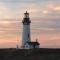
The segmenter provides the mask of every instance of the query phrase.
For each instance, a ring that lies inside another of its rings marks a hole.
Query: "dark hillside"
[[[30,50],[24,49],[0,49],[0,60],[60,60],[60,49],[49,49],[45,48],[42,48],[38,49],[28,49]]]

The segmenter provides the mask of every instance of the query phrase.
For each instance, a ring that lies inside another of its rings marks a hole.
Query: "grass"
[[[30,50],[24,49],[17,49],[12,48],[8,49],[0,49],[0,60],[60,60],[60,49],[50,49],[46,48],[32,49],[28,49]]]

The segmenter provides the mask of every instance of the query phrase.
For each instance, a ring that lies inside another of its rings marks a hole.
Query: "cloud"
[[[4,2],[32,2],[36,0],[2,0],[3,3]],[[0,1],[1,1],[1,0],[0,0]]]
[[[48,14],[48,12],[49,11],[45,10],[41,12],[44,14]]]
[[[59,6],[60,4],[58,3],[54,3],[58,0],[0,0],[1,1],[0,4],[0,43],[1,41],[0,48],[2,44],[2,47],[9,47],[6,45],[10,45],[8,46],[10,47],[14,46],[15,48],[16,44],[20,44],[22,39],[22,28],[23,30],[22,22],[24,15],[24,14],[26,10],[30,13],[31,23],[32,21],[31,26],[31,36],[32,40],[36,41],[35,40],[35,38],[38,38],[38,40],[41,44],[41,47],[50,47],[54,46],[52,47],[56,46],[55,44],[56,42],[57,46],[60,46],[59,42],[58,43],[57,40],[59,41],[60,38],[60,32],[59,34],[60,30],[60,13],[58,13],[60,10],[60,6]],[[19,40],[19,43],[15,42],[18,40]],[[5,46],[3,45],[6,44]],[[59,3],[59,0],[58,1]]]
[[[5,4],[5,3],[0,2],[0,19],[9,18],[10,18],[9,12],[10,14],[10,10]]]
[[[59,12],[60,12],[60,6],[57,7],[56,8],[55,6],[54,11]]]
[[[55,6],[55,4],[51,3],[47,5],[48,8],[53,9]]]
[[[44,34],[46,35],[42,34],[41,35],[39,38],[41,45],[41,47],[45,48],[43,47],[50,48],[59,48],[60,44],[60,40],[59,42],[60,38],[60,34]]]

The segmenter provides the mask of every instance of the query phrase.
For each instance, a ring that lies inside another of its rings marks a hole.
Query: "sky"
[[[60,48],[60,0],[0,0],[0,48],[12,48],[17,46],[18,44],[20,48],[22,41],[22,34],[23,26],[22,22],[24,15],[25,12],[28,11],[30,15],[31,25],[31,41],[36,41],[37,38],[39,43],[40,43],[40,47],[43,48]]]

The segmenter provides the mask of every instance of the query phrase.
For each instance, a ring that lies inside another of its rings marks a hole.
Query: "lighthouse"
[[[29,17],[29,13],[27,11],[24,13],[24,17],[22,22],[23,24],[23,28],[22,41],[22,48],[24,49],[28,49],[39,48],[39,44],[36,40],[36,42],[32,42],[31,40],[30,31],[30,24],[31,22]]]
[[[29,16],[29,14],[26,10],[26,13],[24,13],[24,17],[22,22],[23,24],[23,30],[22,43],[22,47],[25,48],[25,46],[26,42],[30,42],[31,38],[30,37],[30,24],[31,22]]]

